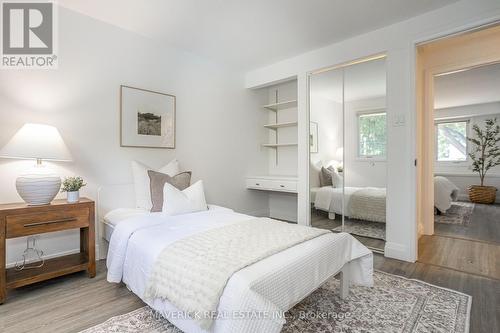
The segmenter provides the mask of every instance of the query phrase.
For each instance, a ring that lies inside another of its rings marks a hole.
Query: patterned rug
[[[341,300],[338,295],[339,280],[332,278],[287,313],[287,321],[282,331],[287,333],[366,332],[390,332],[421,333],[425,332],[456,333],[468,333],[472,297],[464,294],[418,281],[376,271],[374,275],[375,286],[371,288],[365,287],[352,287],[346,300]],[[130,333],[134,332],[155,333],[181,333],[181,331],[157,314],[150,308],[146,306],[130,313],[112,318],[101,324],[83,331],[85,333]]]
[[[471,218],[475,204],[468,202],[453,202],[450,208],[446,212],[439,215],[435,215],[434,219],[435,223],[441,223],[458,225],[467,226],[470,224]]]
[[[337,232],[341,232],[343,231],[355,235],[372,238],[385,240],[385,223],[374,222],[358,220],[344,220],[344,226],[343,230],[341,225],[331,230]]]

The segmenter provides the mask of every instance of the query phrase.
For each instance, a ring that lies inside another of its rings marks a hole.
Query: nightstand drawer
[[[52,232],[76,228],[81,228],[89,225],[89,208],[77,208],[79,209],[49,211],[38,213],[31,213],[7,216],[6,217],[6,235],[8,238],[19,237],[41,233]]]

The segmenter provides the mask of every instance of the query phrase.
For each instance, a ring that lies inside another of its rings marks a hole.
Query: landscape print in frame
[[[175,148],[175,124],[176,98],[174,95],[143,89],[121,85],[120,90],[121,146],[126,147],[161,148],[171,149]]]

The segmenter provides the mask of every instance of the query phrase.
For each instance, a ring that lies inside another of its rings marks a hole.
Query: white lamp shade
[[[340,147],[336,149],[336,154],[335,152],[336,157],[339,161],[343,161],[344,150],[343,147]]]
[[[59,132],[56,127],[39,124],[32,124],[28,123],[23,126],[0,151],[0,157],[24,159],[37,159],[61,161],[71,161],[72,157]]]

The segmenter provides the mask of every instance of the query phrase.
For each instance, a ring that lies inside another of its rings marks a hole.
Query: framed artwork
[[[314,122],[310,122],[310,131],[309,135],[310,147],[310,152],[313,153],[318,153],[318,123]]]
[[[172,149],[175,148],[175,125],[176,97],[173,95],[137,88],[121,85],[120,90],[121,147],[168,148]]]

